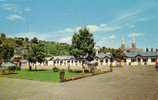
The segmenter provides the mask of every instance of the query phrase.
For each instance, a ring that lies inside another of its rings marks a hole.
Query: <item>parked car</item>
[[[158,60],[157,58],[155,65],[156,70],[158,70]]]

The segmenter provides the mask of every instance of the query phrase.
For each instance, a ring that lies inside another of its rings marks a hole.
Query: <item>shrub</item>
[[[16,70],[16,66],[10,66],[12,67],[8,67],[7,70],[10,71],[15,71]]]
[[[17,66],[16,65],[16,70],[21,70],[21,68]]]
[[[0,74],[10,74],[14,72],[15,72],[16,68],[17,67],[12,67],[14,66],[10,67],[1,67],[0,70]]]
[[[73,72],[77,73],[81,73],[83,71],[81,70],[74,70]]]
[[[82,70],[74,70],[70,69],[67,71],[74,73],[82,73]]]
[[[83,71],[86,73],[90,73],[90,71],[86,69]]]
[[[54,72],[59,72],[61,70],[59,68],[55,67],[52,69]]]

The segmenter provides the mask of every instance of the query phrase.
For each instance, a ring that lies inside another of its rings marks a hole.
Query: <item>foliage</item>
[[[6,37],[5,33],[0,33],[0,37],[2,38],[6,38]]]
[[[9,74],[15,72],[16,68],[16,66],[12,66],[6,67],[1,66],[0,69],[0,74]]]
[[[74,58],[81,59],[85,58],[85,59],[90,61],[94,59],[93,58],[95,55],[94,45],[95,45],[93,37],[93,33],[92,35],[87,28],[83,28],[79,30],[79,32],[74,34],[72,40],[72,46],[71,51],[70,53],[74,56],[76,57]]]
[[[13,58],[14,52],[14,48],[7,45],[2,45],[0,48],[0,57],[4,59],[4,61],[9,61],[12,56]]]
[[[125,55],[123,50],[119,49],[110,48],[102,47],[99,52],[107,53],[111,53],[116,60],[123,60],[124,59],[124,55]]]
[[[44,45],[39,43],[40,44],[32,44],[32,45],[29,51],[28,58],[29,62],[36,63],[37,62],[41,63],[45,61],[45,55],[46,57]]]
[[[71,46],[67,44],[61,43],[47,42],[46,41],[45,45],[47,49],[48,54],[51,55],[57,56],[60,55],[70,55],[70,52],[69,51]]]
[[[11,66],[7,68],[9,69],[7,70],[11,71],[15,71],[17,69],[15,68],[19,68],[15,66]]]
[[[38,44],[38,40],[35,36],[31,41],[33,43]]]
[[[17,46],[22,46],[23,45],[23,41],[19,39],[17,39],[16,42]]]
[[[80,70],[74,70],[70,69],[67,71],[74,73],[82,73],[84,71]]]
[[[37,44],[39,43],[44,44],[44,48],[46,49],[47,56],[52,56],[52,55],[56,56],[63,55],[70,55],[70,52],[69,51],[71,46],[68,44],[64,43],[60,43],[48,41],[43,41],[36,39],[38,38],[34,38],[31,40],[30,41],[28,37],[20,37],[10,38],[6,37],[5,39],[2,35],[2,37],[0,37],[0,45],[8,45],[9,47],[18,48],[16,47],[26,49],[31,48],[31,44]],[[25,54],[21,54],[19,55],[24,55],[26,59],[26,55],[29,55],[27,54],[29,53],[25,52]],[[25,51],[27,50],[23,50]]]
[[[59,72],[61,70],[59,68],[55,67],[51,70],[53,70],[53,72]]]

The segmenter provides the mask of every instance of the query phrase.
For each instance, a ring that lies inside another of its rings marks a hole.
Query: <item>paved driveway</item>
[[[54,83],[44,82],[25,80],[5,78],[0,78],[0,100],[158,100],[158,72],[155,71],[154,67],[151,67],[147,66],[145,67],[140,67],[120,68],[116,68],[115,67],[114,72],[95,76],[94,77],[90,77],[78,80],[64,83]]]

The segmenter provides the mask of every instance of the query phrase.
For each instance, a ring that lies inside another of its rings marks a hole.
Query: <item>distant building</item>
[[[152,48],[149,50],[147,47],[145,52],[143,49],[137,48],[136,43],[135,35],[136,34],[132,33],[132,38],[131,47],[129,48],[124,48],[125,43],[123,39],[121,41],[121,47],[120,47],[123,51],[124,49],[125,56],[125,60],[124,60],[127,65],[154,65],[156,60],[158,57],[158,49],[155,49],[155,50]]]

